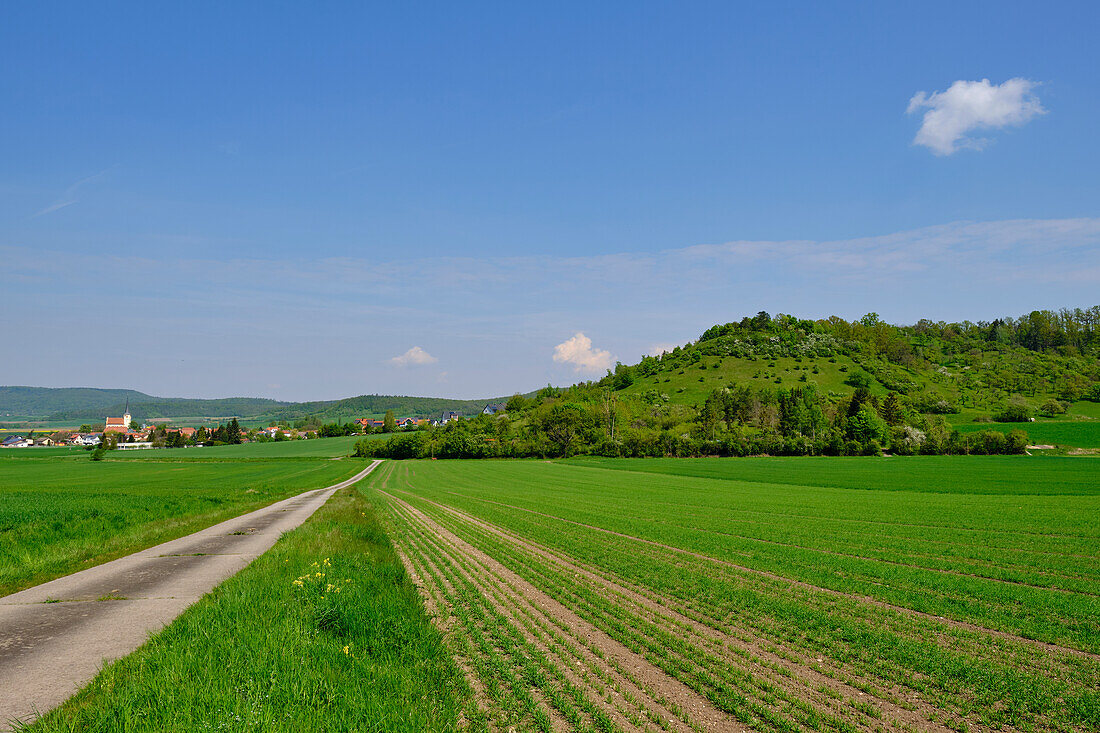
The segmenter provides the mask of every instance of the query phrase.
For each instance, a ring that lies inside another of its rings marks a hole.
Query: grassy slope
[[[301,491],[330,485],[344,479],[361,467],[358,463],[323,459],[279,458],[243,462],[123,460],[110,459],[97,463],[89,461],[87,452],[57,452],[42,458],[31,448],[0,459],[0,596],[178,537]],[[155,451],[167,456],[177,451]]]
[[[621,395],[636,397],[653,390],[667,396],[670,404],[699,405],[715,389],[745,385],[757,388],[791,388],[811,383],[824,393],[847,396],[854,389],[844,382],[854,373],[866,370],[849,356],[838,354],[834,357],[703,357],[699,364],[666,368],[653,375],[637,377],[634,384],[621,391]],[[1082,401],[1071,404],[1068,414],[1056,420],[1045,420],[1020,426],[972,422],[979,416],[988,417],[1000,408],[1002,398],[975,386],[973,380],[981,380],[982,368],[941,373],[928,369],[908,369],[889,364],[888,369],[917,385],[916,391],[932,391],[961,406],[960,413],[945,416],[952,425],[966,433],[986,429],[1008,430],[1019,426],[1029,433],[1033,443],[1048,443],[1072,447],[1100,448],[1100,403]],[[881,383],[872,379],[871,391],[881,397],[888,391]],[[986,361],[979,355],[971,358],[979,365],[1001,357],[990,355]],[[1037,407],[1052,394],[1028,398]]]
[[[831,363],[828,358],[801,357],[799,361],[792,357],[766,358],[704,357],[700,364],[669,369],[644,377],[638,377],[634,385],[622,391],[623,395],[637,395],[653,389],[668,395],[670,403],[693,405],[701,403],[712,390],[733,385],[747,385],[755,387],[792,387],[801,385],[800,378],[803,374],[825,392],[848,394],[853,390],[843,382],[860,367],[847,356],[837,355]],[[885,396],[886,390],[875,382],[872,391]],[[816,366],[818,374],[812,373]]]
[[[283,731],[452,731],[470,698],[469,690],[424,612],[419,597],[377,521],[371,504],[355,488],[342,490],[301,527],[280,539],[273,549],[211,593],[135,653],[103,670],[80,694],[30,727],[29,731],[187,731],[213,729]],[[327,590],[329,583],[341,588],[338,593]],[[293,581],[308,575],[300,588]]]

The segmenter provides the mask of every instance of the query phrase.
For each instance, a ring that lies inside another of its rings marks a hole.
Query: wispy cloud
[[[911,98],[907,110],[910,114],[927,108],[913,144],[926,146],[937,155],[950,155],[962,148],[981,149],[988,143],[987,139],[967,137],[972,131],[997,129],[1022,125],[1035,117],[1047,113],[1033,91],[1038,83],[1022,78],[1012,78],[999,85],[991,84],[987,78],[977,81],[956,80],[946,91],[929,93],[920,91]]]
[[[109,168],[94,174],[83,178],[77,181],[66,189],[64,193],[48,206],[32,215],[31,218],[37,218],[57,211],[79,202],[77,194],[80,189],[88,184],[95,182],[104,178],[111,169]]]
[[[579,332],[570,338],[554,347],[553,361],[571,365],[576,372],[594,373],[608,369],[613,365],[614,359],[609,351],[593,348],[591,339],[581,332]]]
[[[429,258],[387,262],[362,258],[188,259],[175,256],[187,248],[156,249],[144,258],[0,245],[0,288],[9,298],[0,338],[26,345],[0,364],[0,383],[18,383],[32,373],[64,385],[78,372],[89,382],[116,384],[111,359],[135,364],[134,374],[176,375],[174,384],[196,384],[191,393],[215,396],[254,391],[257,369],[287,398],[330,398],[369,391],[479,397],[522,392],[580,369],[593,373],[697,337],[705,328],[763,310],[816,318],[836,314],[850,319],[874,310],[893,322],[995,318],[1035,308],[1096,305],[1100,284],[1100,218],[953,223],[881,235],[839,240],[734,241],[658,251],[584,257]],[[118,314],[90,329],[72,329],[72,318],[102,293],[103,282],[124,284],[111,297]],[[448,385],[442,388],[425,342],[447,352]],[[180,368],[181,358],[188,364],[219,360],[234,364],[236,371]],[[318,353],[326,354],[325,381],[315,379]],[[302,347],[290,354],[282,345],[292,341]]]
[[[395,365],[400,367],[415,366],[421,366],[435,363],[439,360],[430,354],[419,346],[413,346],[401,355],[391,358],[390,362]]]

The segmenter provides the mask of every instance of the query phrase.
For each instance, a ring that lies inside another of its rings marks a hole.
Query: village
[[[217,430],[225,430],[223,425],[208,427],[172,426],[164,422],[135,424],[128,407],[121,417],[106,417],[102,426],[83,425],[74,429],[58,429],[42,432],[30,429],[25,435],[15,434],[0,439],[0,447],[5,449],[64,446],[82,447],[90,449],[105,444],[119,450],[133,450],[174,447],[201,447],[207,444],[261,442],[311,439],[330,436],[332,426],[312,426],[294,427],[287,424],[275,424],[264,427],[245,428],[237,426],[239,434],[229,441],[219,439]],[[410,417],[394,418],[392,427],[387,427],[387,419],[358,418],[348,423],[333,424],[345,435],[411,431],[444,424],[467,417],[455,411],[445,411],[435,418]],[[495,415],[504,412],[504,404],[491,403],[484,406],[480,414]],[[230,418],[230,425],[237,425],[237,418]]]

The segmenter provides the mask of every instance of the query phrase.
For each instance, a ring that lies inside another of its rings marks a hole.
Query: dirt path
[[[327,488],[308,491],[181,538],[0,598],[0,732],[16,721],[28,721],[62,703],[97,673],[103,664],[129,654],[198,599],[268,550],[282,534],[300,525],[338,490],[360,481],[381,462],[376,461],[355,476]]]

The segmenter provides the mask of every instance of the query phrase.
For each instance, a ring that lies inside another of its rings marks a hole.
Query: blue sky
[[[705,327],[763,309],[812,317],[879,312],[890,321],[988,319],[1041,307],[1090,306],[1100,301],[1100,85],[1092,36],[1100,21],[1095,4],[620,3],[490,4],[106,4],[42,3],[6,8],[0,39],[0,277],[5,305],[0,383],[132,387],[162,395],[323,399],[370,392],[486,396],[595,376],[606,363],[695,338]]]

